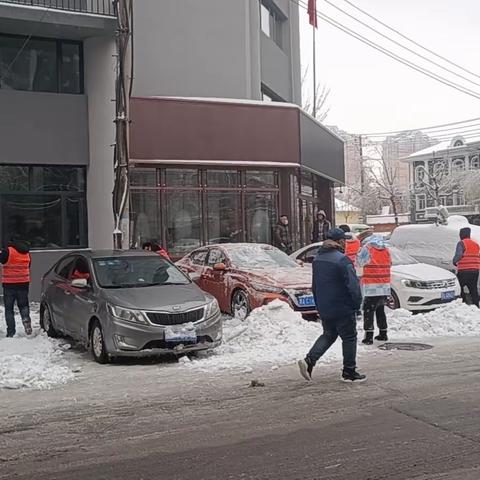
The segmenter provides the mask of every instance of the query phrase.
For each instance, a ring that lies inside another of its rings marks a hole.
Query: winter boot
[[[368,345],[372,345],[373,343],[373,337],[374,333],[372,332],[365,332],[365,336],[363,340],[362,341],[363,344]]]
[[[342,374],[342,376],[341,380],[345,382],[351,382],[360,383],[366,381],[367,378],[366,375],[361,374],[357,372],[355,368],[344,368]]]
[[[310,381],[312,380],[312,373],[314,365],[311,362],[308,357],[305,357],[305,359],[299,360],[298,363],[300,373],[305,380]]]
[[[378,335],[375,338],[375,340],[380,341],[388,341],[388,339],[387,330],[380,330]]]
[[[7,332],[6,336],[7,338],[11,338],[14,337],[15,333],[16,332]]]
[[[30,321],[24,321],[23,324],[26,335],[30,335],[32,334],[32,330],[31,323]]]

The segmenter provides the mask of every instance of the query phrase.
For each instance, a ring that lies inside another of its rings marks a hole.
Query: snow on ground
[[[189,367],[207,370],[218,370],[239,369],[245,372],[250,372],[258,365],[269,365],[274,369],[280,366],[290,364],[304,356],[321,333],[322,329],[320,324],[303,320],[300,314],[296,313],[284,302],[277,300],[253,311],[244,322],[227,317],[224,322],[224,342],[211,355],[191,361],[183,360]],[[320,363],[326,363],[339,357],[341,353],[341,346],[338,342],[329,351]]]
[[[388,321],[389,327],[389,335],[393,340],[395,337],[404,338],[419,338],[457,336],[476,336],[480,335],[480,311],[477,307],[464,304],[459,300],[430,312],[421,314],[414,314],[401,308],[390,313]]]
[[[244,322],[227,318],[224,323],[224,343],[210,355],[190,361],[186,358],[182,362],[189,367],[205,370],[227,370],[232,369],[251,372],[255,367],[269,365],[273,368],[291,364],[305,355],[322,331],[321,325],[317,323],[307,322],[297,313],[293,312],[288,305],[280,301],[276,301],[268,305],[255,310],[251,314]],[[402,309],[389,313],[389,336],[391,341],[413,338],[418,339],[433,337],[458,336],[480,336],[480,310],[473,306],[468,306],[459,301],[455,301],[432,312],[414,315],[410,312]],[[337,341],[320,361],[320,364],[341,359],[341,340]],[[358,327],[360,356],[372,352],[372,347],[364,347],[360,341],[363,335],[360,321]]]
[[[40,331],[38,306],[32,306],[32,319],[33,333],[29,338],[25,335],[22,323],[17,312],[17,335],[12,338],[6,338],[6,329],[3,306],[0,310],[0,388],[18,389],[23,388],[34,388],[41,389],[50,388],[58,384],[65,383],[72,379],[74,375],[67,361],[64,357],[64,351],[71,347],[65,340],[49,339],[44,332]]]

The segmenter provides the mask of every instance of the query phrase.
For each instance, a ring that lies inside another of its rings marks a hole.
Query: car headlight
[[[209,318],[218,315],[220,312],[218,301],[214,298],[206,307],[205,318]]]
[[[403,281],[402,279],[402,284],[406,287],[410,288],[423,289],[428,288],[426,283],[423,281],[410,280],[404,279]]]
[[[255,290],[263,292],[281,294],[283,291],[283,289],[272,285],[269,285],[260,283],[252,282],[251,285]]]
[[[121,307],[108,304],[108,310],[110,314],[114,317],[128,322],[144,324],[150,324],[142,311],[132,310]]]

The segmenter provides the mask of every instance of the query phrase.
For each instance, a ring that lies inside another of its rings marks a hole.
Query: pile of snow
[[[459,300],[427,313],[414,315],[409,311],[402,309],[395,310],[389,316],[388,322],[389,326],[389,336],[392,338],[418,338],[435,337],[458,336],[476,336],[480,335],[480,311],[477,307],[464,304]]]
[[[28,388],[43,389],[50,388],[55,385],[65,383],[72,379],[74,375],[67,361],[64,357],[64,352],[71,346],[63,341],[48,338],[44,332],[39,329],[39,313],[37,308],[32,309],[32,319],[33,333],[29,338],[25,335],[22,323],[17,313],[16,337],[6,338],[6,328],[3,308],[0,308],[0,389],[5,388],[13,389]]]
[[[223,343],[210,356],[185,363],[190,367],[208,370],[233,369],[240,369],[245,372],[250,372],[258,364],[269,365],[273,368],[290,364],[302,357],[308,352],[314,342],[322,332],[322,326],[318,323],[305,321],[300,314],[295,312],[284,302],[277,300],[269,304],[254,310],[246,320],[228,319],[224,321]],[[341,343],[336,343],[319,362],[324,363],[341,357]]]

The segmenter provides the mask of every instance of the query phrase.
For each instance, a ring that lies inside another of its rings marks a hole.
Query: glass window
[[[261,4],[260,8],[261,10],[261,28],[264,33],[268,36],[272,35],[271,34],[270,23],[270,12],[268,8],[262,3]]]
[[[197,265],[205,265],[208,250],[204,249],[205,250],[200,250],[193,253],[192,254],[190,258],[191,258],[192,263],[196,264]]]
[[[226,263],[226,261],[225,256],[221,250],[217,249],[212,249],[209,251],[208,260],[208,264],[209,266],[213,266],[220,263]]]
[[[207,200],[207,217],[206,221],[207,225],[208,244],[239,242],[243,240],[243,231],[241,219],[241,211],[240,194],[236,192],[227,191],[229,192],[207,192],[206,196]]]
[[[464,170],[465,170],[465,162],[464,158],[458,158],[453,160],[452,161],[452,171],[455,172],[460,172]]]
[[[246,212],[247,241],[254,243],[262,243],[271,244],[273,228],[277,220],[277,193],[253,192],[245,194]]]
[[[60,92],[73,94],[82,92],[81,77],[81,46],[77,43],[69,43],[63,42],[61,45],[60,80]]]
[[[396,266],[397,265],[405,265],[416,264],[419,262],[403,251],[399,249],[394,247],[390,247],[389,249],[391,254],[392,265]]]
[[[30,245],[34,248],[58,248],[62,247],[62,222],[58,220],[62,218],[62,201],[60,195],[15,195],[9,194],[2,197],[2,223],[4,235],[4,242],[8,241],[7,235],[17,234],[29,241]]]
[[[312,174],[308,172],[302,171],[301,174],[301,193],[302,195],[313,196],[313,183]]]
[[[0,192],[2,241],[6,242],[14,235],[19,235],[29,242],[33,248],[49,248],[86,247],[88,243],[87,234],[87,213],[85,189],[85,168],[55,166],[51,167],[14,166],[2,165],[0,169]]]
[[[278,184],[276,172],[270,171],[263,171],[246,171],[246,184],[248,188],[277,188]]]
[[[165,182],[167,187],[198,187],[199,183],[199,171],[191,169],[166,169],[165,174]]]
[[[77,42],[50,39],[32,38],[9,35],[0,35],[0,78],[2,78],[1,89],[8,89],[29,91],[56,92],[77,94],[82,93],[82,81],[83,81],[81,44]]]
[[[132,168],[130,171],[130,182],[131,186],[148,187],[153,187],[157,186],[157,170],[153,168]]]
[[[145,242],[154,240],[159,242],[161,238],[161,210],[159,202],[159,195],[156,191],[145,192],[132,190],[131,193],[131,201],[130,218],[133,225],[132,230],[132,240],[134,246],[139,247]]]
[[[215,187],[224,188],[233,188],[238,187],[239,183],[239,178],[238,171],[234,170],[207,170],[207,186],[215,188]]]
[[[261,30],[277,44],[281,49],[283,42],[283,27],[284,19],[277,9],[276,9],[271,5],[267,3],[262,1],[260,5],[260,16]]]
[[[287,255],[285,253],[274,247],[265,245],[257,245],[253,244],[240,248],[230,249],[229,254],[232,264],[239,268],[258,269],[285,268],[301,268],[298,264]]]
[[[416,210],[425,210],[426,206],[426,196],[423,194],[416,196]]]
[[[479,155],[475,155],[470,157],[470,168],[473,169],[479,169],[480,167],[480,162]]]
[[[0,192],[24,192],[28,191],[29,187],[29,168],[26,166],[4,166],[0,166]]]
[[[167,250],[174,256],[182,256],[201,245],[202,231],[202,225],[200,195],[199,192],[191,191],[178,191],[174,192],[167,192],[165,195],[166,199],[165,208]]]
[[[31,178],[31,190],[39,192],[62,191],[85,191],[85,168],[69,167],[54,167],[32,167]]]
[[[68,278],[75,259],[74,257],[69,256],[58,263],[55,269],[56,273],[63,278]]]
[[[96,259],[93,262],[98,282],[102,288],[135,288],[156,286],[172,284],[186,285],[192,282],[174,265],[162,257],[153,255],[151,256],[129,256],[111,257]]]
[[[299,260],[300,260],[306,263],[312,264],[318,251],[319,247],[318,245],[316,246],[308,249],[303,252],[299,258]]]

